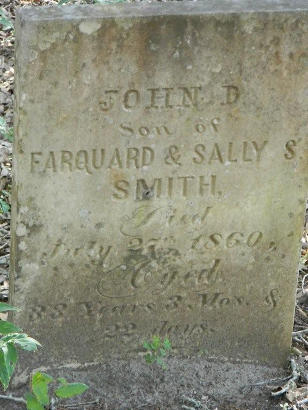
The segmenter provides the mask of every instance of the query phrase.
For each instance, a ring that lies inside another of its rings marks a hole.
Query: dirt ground
[[[138,361],[123,362],[119,361],[104,364],[101,368],[84,371],[79,369],[73,376],[77,380],[85,380],[90,386],[98,383],[102,387],[94,392],[85,394],[79,402],[75,401],[65,407],[57,406],[59,410],[64,408],[93,410],[98,409],[144,409],[148,410],[173,409],[235,410],[240,409],[252,410],[273,409],[308,409],[308,215],[307,208],[305,226],[303,230],[301,259],[299,263],[297,301],[294,324],[292,355],[293,373],[291,368],[279,372],[274,369],[254,367],[250,364],[242,364],[210,363],[202,358],[186,358],[179,363],[175,358],[168,359],[168,370],[152,369]],[[12,154],[11,129],[13,124],[14,86],[14,19],[16,7],[57,5],[60,0],[0,0],[0,121],[0,185],[0,301],[8,301],[8,281],[10,246],[10,211],[11,167]],[[0,399],[0,409],[21,409],[24,405]],[[276,397],[271,397],[271,391],[279,391],[284,385],[286,392]],[[69,0],[69,3],[95,3],[103,0],[79,1]],[[98,401],[93,404],[93,396],[98,397]],[[254,374],[248,381],[247,374]],[[58,378],[62,370],[57,369]]]
[[[72,403],[80,402],[79,406],[71,404],[73,409],[95,410],[99,409],[110,410],[135,410],[139,409],[148,410],[174,410],[185,409],[192,410],[196,409],[211,410],[268,410],[281,409],[280,405],[285,401],[281,398],[271,398],[270,391],[275,387],[288,375],[288,371],[284,370],[259,366],[247,363],[231,363],[210,361],[199,356],[192,358],[183,358],[179,361],[176,357],[170,357],[166,362],[168,367],[165,371],[158,367],[150,367],[140,358],[127,361],[117,360],[101,365],[95,365],[85,368],[80,367],[70,370],[70,378],[80,381],[84,380],[90,385],[90,389],[80,398],[72,399]],[[58,377],[65,376],[67,369],[48,369],[48,373]],[[10,402],[2,410],[14,410],[20,409],[20,405],[15,406]],[[14,395],[21,395],[22,389],[15,388]],[[93,396],[98,397],[99,401],[93,404]],[[68,408],[59,406],[58,410]],[[2,406],[6,403],[0,402]]]

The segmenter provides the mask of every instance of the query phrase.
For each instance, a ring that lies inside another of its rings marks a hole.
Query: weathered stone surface
[[[11,286],[13,304],[24,308],[16,317],[17,322],[45,346],[41,353],[26,357],[30,364],[93,363],[112,358],[135,356],[143,341],[155,334],[169,337],[178,354],[202,353],[209,357],[283,365],[289,352],[293,316],[297,266],[307,187],[308,9],[306,1],[227,1],[215,6],[213,2],[25,9],[19,12],[17,27],[17,89],[12,263]]]

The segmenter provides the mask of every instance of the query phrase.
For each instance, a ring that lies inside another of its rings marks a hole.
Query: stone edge
[[[213,0],[202,1],[185,0],[181,2],[166,2],[162,3],[154,2],[126,3],[98,5],[68,5],[64,6],[30,7],[17,8],[17,16],[23,21],[33,21],[67,20],[86,19],[109,18],[119,17],[118,18],[164,16],[171,15],[175,16],[188,15],[188,16],[199,15],[232,14],[261,13],[279,13],[308,12],[308,5],[307,0],[263,0],[259,1],[251,0],[220,0],[219,5]]]

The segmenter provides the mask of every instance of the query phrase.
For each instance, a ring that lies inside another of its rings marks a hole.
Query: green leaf
[[[22,335],[25,337],[21,338],[17,338],[17,339],[15,342],[18,346],[24,350],[29,351],[36,351],[38,346],[42,346],[41,345],[39,342],[32,338],[27,336],[26,334]]]
[[[144,342],[143,345],[144,348],[148,350],[151,350],[151,346],[148,342]]]
[[[16,344],[18,344],[21,349],[28,351],[36,351],[38,346],[42,346],[41,345],[39,342],[32,338],[25,335],[26,336],[22,339],[16,340]]]
[[[4,390],[6,390],[9,384],[12,375],[14,371],[18,356],[15,347],[11,344],[2,345],[2,346],[0,350],[0,380],[2,384]]]
[[[67,384],[67,380],[64,378],[59,378],[57,379],[59,383],[63,384]]]
[[[9,383],[10,379],[7,369],[7,367],[3,350],[1,348],[0,351],[0,381],[3,387],[4,391],[8,388]]]
[[[160,348],[161,342],[160,337],[158,336],[153,336],[151,345],[153,350],[158,350],[159,346]]]
[[[4,358],[8,375],[10,381],[10,379],[13,373],[17,362],[18,356],[17,351],[14,345],[10,343],[6,344],[8,345],[2,347],[3,355],[4,353]]]
[[[4,200],[0,198],[0,206],[2,213],[6,213],[9,212],[10,208],[10,205]]]
[[[14,132],[13,128],[9,128],[6,123],[5,119],[2,117],[0,117],[0,134],[2,134],[4,138],[10,141],[11,143],[13,140]],[[3,12],[1,15],[1,10],[0,8],[0,24],[2,24],[3,18],[1,18],[2,15],[3,17]],[[12,27],[13,29],[13,24]]]
[[[167,367],[164,362],[160,357],[157,357],[156,361],[159,366],[161,366],[162,369],[165,370],[167,369]]]
[[[68,383],[59,387],[55,392],[56,396],[60,398],[70,398],[81,394],[87,390],[88,386],[82,383]]]
[[[8,321],[6,321],[0,320],[0,334],[1,334],[5,335],[22,331],[23,330],[16,326],[12,323]]]
[[[0,10],[0,23],[3,27],[3,30],[10,30],[14,28],[12,21],[8,18],[6,16],[3,9],[1,7]]]
[[[151,364],[155,361],[155,357],[151,354],[149,353],[145,355],[145,359],[147,363]]]
[[[20,311],[20,309],[12,306],[6,303],[2,302],[0,302],[0,314],[1,312],[12,311]]]
[[[14,132],[13,128],[8,128],[8,129],[5,135],[4,134],[5,140],[6,138],[9,142],[13,142],[14,138]]]
[[[12,343],[17,345],[24,350],[31,351],[36,351],[38,346],[41,346],[39,342],[34,339],[29,337],[25,334],[21,333],[11,333],[2,337],[0,340],[0,347],[4,344],[8,343]]]
[[[41,346],[39,342],[25,334],[19,334],[15,333],[17,334],[11,334],[7,336],[5,336],[0,340],[4,340],[6,338],[10,338],[9,341],[12,342],[17,345],[24,350],[31,351],[36,351],[38,346]]]
[[[168,351],[169,350],[170,350],[172,346],[171,345],[171,341],[170,343],[169,339],[166,338],[163,343],[163,348]]]
[[[26,402],[27,410],[44,410],[44,408],[38,401],[35,396],[31,393],[27,393],[25,397],[26,398]]]
[[[53,378],[47,374],[39,372],[36,372],[32,377],[32,389],[35,396],[40,404],[44,405],[48,405],[49,403],[48,388],[48,384],[53,381]]]
[[[159,355],[163,357],[164,356],[166,355],[166,351],[162,348],[160,348],[159,351]]]
[[[158,365],[163,366],[164,362],[163,361],[160,357],[157,357],[156,361]]]

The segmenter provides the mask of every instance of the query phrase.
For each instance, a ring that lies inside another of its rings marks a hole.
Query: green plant
[[[0,8],[0,23],[5,31],[14,29],[14,26],[12,22],[6,15],[3,8]]]
[[[44,410],[46,405],[48,407],[51,400],[54,405],[60,399],[70,398],[81,394],[88,389],[88,386],[82,383],[68,383],[65,378],[61,378],[57,379],[58,383],[53,390],[55,397],[50,400],[48,389],[50,383],[55,383],[54,379],[46,373],[37,372],[33,374],[31,382],[31,392],[27,393],[25,399],[21,398],[17,398],[10,395],[6,396],[0,395],[3,398],[19,402],[25,403],[28,410]],[[39,342],[22,332],[22,330],[9,321],[0,319],[0,333],[2,336],[0,340],[0,381],[5,391],[7,389],[18,359],[18,355],[16,347],[29,351],[35,351],[40,344]],[[12,311],[18,311],[21,310],[6,303],[0,302],[0,313]]]
[[[14,134],[14,132],[12,127],[8,127],[4,118],[2,117],[0,117],[0,134],[2,134],[5,139],[11,142],[13,142]],[[1,18],[0,19],[0,24],[1,22]],[[1,13],[0,15],[1,16]]]
[[[160,366],[164,371],[167,367],[164,362],[163,358],[166,356],[167,352],[171,350],[172,346],[171,347],[171,342],[166,338],[162,341],[159,336],[153,336],[151,342],[145,342],[144,341],[143,346],[147,351],[146,356],[145,354],[145,359],[148,364],[152,364],[155,363]]]
[[[2,190],[0,194],[0,213],[6,213],[10,211],[10,206],[8,202],[9,194],[7,191],[3,190]]]
[[[55,383],[55,380],[49,375],[45,373],[37,372],[32,376],[31,387],[31,392],[26,394],[26,402],[27,410],[44,410],[46,405],[48,407],[51,401],[55,406],[59,399],[65,399],[73,397],[81,394],[87,390],[88,386],[82,383],[68,383],[65,378],[57,378],[58,384],[54,390],[54,394],[57,398],[50,398],[49,391],[49,383]]]
[[[22,333],[22,329],[21,329],[10,322],[5,320],[0,320],[0,334],[3,335],[0,340],[0,381],[5,391],[7,389],[18,359],[17,347],[27,351],[35,351],[40,344],[40,343],[26,334]],[[11,311],[18,311],[19,309],[0,301],[0,313]]]

